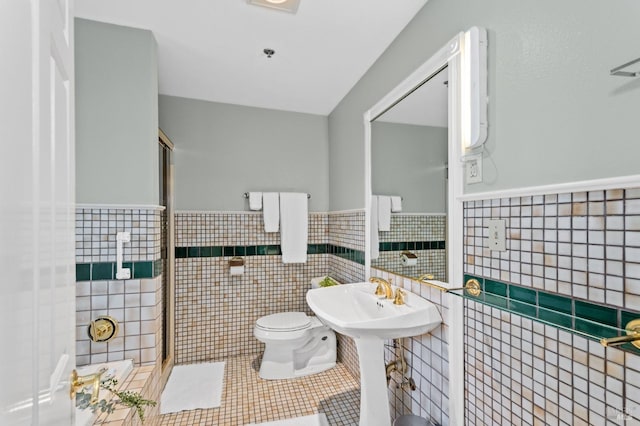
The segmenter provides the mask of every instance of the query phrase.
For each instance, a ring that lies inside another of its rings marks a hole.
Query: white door
[[[0,425],[71,425],[74,417],[68,387],[70,373],[75,363],[75,336],[74,205],[75,201],[74,164],[74,119],[73,24],[70,0],[0,0],[0,168],[0,367]]]

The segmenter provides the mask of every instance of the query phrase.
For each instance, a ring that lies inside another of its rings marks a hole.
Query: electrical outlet
[[[466,157],[465,161],[466,183],[469,184],[478,183],[482,182],[482,154]]]
[[[488,222],[489,235],[488,236],[488,248],[493,251],[506,251],[506,225],[504,219],[489,219]]]

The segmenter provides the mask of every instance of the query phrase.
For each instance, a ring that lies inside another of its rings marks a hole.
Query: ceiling
[[[248,4],[245,0],[75,0],[76,16],[116,24],[152,30],[158,43],[159,71],[159,89],[161,94],[274,109],[328,115],[428,0],[301,0],[297,13],[293,14]],[[267,47],[276,51],[272,58],[267,58],[263,51]]]
[[[409,95],[375,120],[375,121],[436,127],[448,127],[448,79],[448,69],[445,68],[422,85]]]

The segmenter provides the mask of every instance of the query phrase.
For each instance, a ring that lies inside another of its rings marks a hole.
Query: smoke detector
[[[275,50],[269,48],[265,48],[263,51],[263,53],[268,57],[266,58],[270,58],[275,54]]]

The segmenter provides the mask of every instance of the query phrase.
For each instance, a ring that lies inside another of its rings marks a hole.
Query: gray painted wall
[[[327,117],[315,115],[280,111],[196,100],[161,95],[160,100],[160,126],[175,145],[174,157],[175,165],[175,192],[176,210],[248,211],[248,201],[241,196],[248,191],[307,192],[312,196],[309,206],[310,211],[328,211],[329,204],[328,179],[328,136]]]
[[[403,213],[444,213],[446,192],[445,166],[448,150],[447,129],[443,128],[383,122],[374,122],[372,126],[372,185],[373,195],[403,195]]]
[[[329,116],[331,210],[338,210],[364,207],[363,165],[364,145],[363,113],[373,105],[456,34],[475,25],[487,27],[489,34],[489,138],[485,148],[484,183],[466,186],[465,192],[476,192],[635,174],[640,172],[637,161],[640,150],[640,121],[636,118],[640,102],[640,79],[609,76],[609,69],[638,57],[637,41],[640,37],[640,2],[629,0],[610,2],[583,0],[516,2],[509,0],[430,0],[392,44]]]
[[[76,117],[76,199],[78,203],[123,204],[148,204],[157,205],[159,201],[158,150],[158,100],[157,47],[153,34],[148,31],[76,18],[75,25]]]

